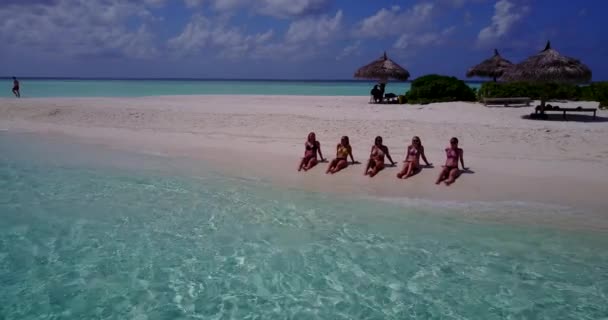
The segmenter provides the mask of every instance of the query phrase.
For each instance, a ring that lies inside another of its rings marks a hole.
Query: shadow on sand
[[[421,165],[416,169],[414,171],[410,176],[406,178],[407,177],[400,178],[403,180],[407,180],[417,175],[423,171],[423,169],[432,169],[436,167],[432,164],[430,165]]]
[[[595,120],[592,114],[582,114],[568,113],[565,120],[562,113],[557,113],[545,114],[544,118],[538,117],[540,116],[533,113],[531,114],[524,115],[520,118],[525,119],[539,121],[557,121],[561,122],[565,121],[570,122],[608,122],[608,117],[595,116]]]

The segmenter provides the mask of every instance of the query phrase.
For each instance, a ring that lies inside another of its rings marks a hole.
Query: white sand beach
[[[0,130],[36,133],[134,151],[200,159],[231,175],[264,178],[286,186],[319,191],[343,192],[386,197],[403,197],[435,200],[530,201],[602,210],[608,203],[605,196],[608,183],[608,111],[598,111],[598,118],[571,116],[571,121],[541,121],[521,118],[533,111],[533,107],[485,107],[477,103],[445,103],[425,105],[371,105],[365,97],[260,96],[219,96],[176,96],[133,98],[72,98],[0,99]],[[372,180],[362,174],[374,137],[378,135],[382,136],[394,160],[401,165],[406,147],[413,135],[420,135],[429,160],[436,168],[424,168],[421,173],[407,180],[399,180],[394,177],[400,168],[388,167]],[[334,176],[324,174],[327,164],[323,163],[306,173],[296,171],[307,134],[316,131],[325,158],[335,157],[335,146],[342,135],[350,136],[355,158],[363,164],[350,167]],[[464,152],[465,165],[472,170],[472,174],[465,174],[451,187],[434,185],[434,181],[445,159],[444,150],[451,136],[459,137]],[[596,107],[598,103],[588,102],[578,103],[571,102],[558,104],[564,106]]]

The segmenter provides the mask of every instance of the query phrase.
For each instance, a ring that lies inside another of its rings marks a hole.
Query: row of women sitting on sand
[[[463,150],[458,147],[458,139],[454,137],[450,139],[450,145],[445,150],[447,159],[437,180],[436,184],[443,182],[447,185],[450,185],[457,179],[461,172],[458,165],[459,161],[462,166],[462,170],[467,170],[464,165],[463,156]],[[412,142],[407,148],[403,167],[396,177],[400,179],[406,179],[412,176],[421,170],[420,159],[424,161],[427,167],[433,166],[428,162],[424,152],[424,148],[419,137],[414,136]],[[385,166],[385,158],[386,156],[394,167],[396,164],[391,157],[388,147],[382,144],[382,137],[378,136],[371,148],[370,155],[364,174],[368,176],[373,177],[379,173]],[[326,171],[327,174],[334,174],[345,168],[349,165],[348,160],[348,156],[352,160],[351,164],[359,164],[353,157],[352,150],[348,136],[343,136],[336,147],[336,158],[331,161]],[[305,171],[309,170],[319,163],[317,153],[321,161],[325,161],[321,151],[321,145],[316,139],[315,133],[311,131],[305,144],[305,153],[300,163],[298,171],[304,170]]]

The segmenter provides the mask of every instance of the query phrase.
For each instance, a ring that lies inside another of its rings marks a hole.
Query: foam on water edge
[[[541,319],[595,319],[607,315],[605,302],[608,291],[608,241],[603,233],[573,232],[535,226],[471,223],[452,216],[433,214],[438,208],[411,199],[409,205],[357,198],[288,191],[257,180],[219,176],[202,169],[191,177],[171,169],[169,159],[119,153],[57,144],[36,145],[36,140],[0,135],[0,182],[3,191],[0,200],[0,318],[38,318],[239,319],[252,318],[392,319],[415,318],[468,319],[530,318]],[[496,210],[496,206],[463,205],[459,210]],[[511,210],[532,210],[524,204],[514,204]],[[446,211],[455,204],[443,203]]]

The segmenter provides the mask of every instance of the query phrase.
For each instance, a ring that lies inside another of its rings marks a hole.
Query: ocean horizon
[[[378,81],[365,79],[351,79],[329,78],[325,79],[307,78],[221,78],[175,77],[75,77],[71,76],[59,77],[33,76],[23,76],[21,77],[17,77],[18,80],[98,80],[151,81],[255,81],[284,82],[352,82],[375,83]],[[476,79],[466,79],[455,77],[466,82],[475,83],[483,83],[489,80]],[[0,76],[0,80],[12,80],[13,76]],[[398,83],[400,82],[411,83],[415,78],[403,81],[389,81],[392,82]]]
[[[369,96],[369,92],[377,81],[351,79],[347,80],[273,79],[205,79],[183,78],[67,78],[23,77],[19,78],[22,98],[69,97],[132,97],[182,95],[293,95],[316,96]],[[403,94],[410,90],[411,80],[400,82],[389,82],[386,87],[386,93]],[[12,77],[4,78],[6,90],[0,90],[0,98],[6,98],[13,97],[11,90],[12,86]],[[479,88],[484,81],[465,81],[471,88]]]

